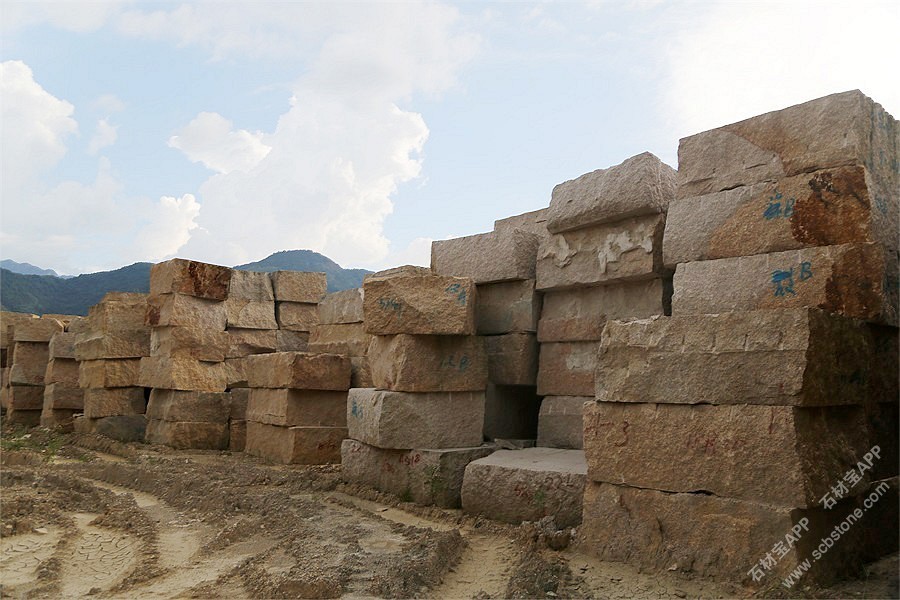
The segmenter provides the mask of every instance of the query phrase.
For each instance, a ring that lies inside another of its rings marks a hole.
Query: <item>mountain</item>
[[[43,269],[35,266],[29,263],[21,263],[8,259],[0,260],[0,267],[15,273],[26,275],[44,275],[56,277],[60,277],[57,273],[51,269]]]
[[[22,274],[6,268],[4,260],[4,266],[0,272],[0,307],[5,310],[38,314],[63,314],[86,315],[89,307],[97,303],[108,291],[135,292],[148,292],[151,263],[138,263],[116,270],[82,275],[66,279],[50,275]],[[307,250],[295,250],[276,253],[260,261],[234,267],[238,269],[265,272],[284,270],[326,272],[329,292],[362,286],[362,278],[368,271],[357,269],[345,270],[323,255]]]

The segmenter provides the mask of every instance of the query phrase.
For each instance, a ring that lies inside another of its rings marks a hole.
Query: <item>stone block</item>
[[[65,325],[65,332],[75,335],[88,331],[91,326],[90,320],[86,317],[81,317],[75,316]]]
[[[77,335],[74,347],[75,358],[80,361],[107,359],[117,359],[138,358],[149,355],[151,351],[151,330],[145,327],[138,329],[118,330],[108,332],[93,330]]]
[[[254,388],[249,390],[249,399],[245,412],[245,420],[272,425],[288,427],[292,426],[347,427],[347,420],[346,416],[348,400],[346,391],[301,390]]]
[[[71,359],[75,359],[75,343],[77,335],[74,333],[61,332],[54,335],[49,342],[49,356],[52,358]]]
[[[229,445],[230,426],[227,422],[223,423],[157,420],[152,418],[147,420],[145,439],[147,443],[166,445],[176,449],[192,449],[223,450],[228,449]]]
[[[136,442],[143,442],[148,420],[144,415],[118,415],[94,419],[81,418],[75,421],[84,421],[89,433],[93,433],[125,443]]]
[[[662,261],[662,244],[665,221],[665,215],[648,215],[556,234],[542,241],[538,253],[536,272],[536,287],[540,290],[584,287],[615,282],[659,278],[666,274]]]
[[[67,384],[73,387],[78,387],[79,381],[79,363],[72,359],[61,359],[51,358],[47,364],[44,379],[44,384],[59,383]]]
[[[236,300],[273,303],[275,298],[272,279],[268,272],[258,272],[235,269],[232,272],[227,295],[227,300]]]
[[[280,329],[276,331],[276,352],[304,352],[308,351],[308,341],[310,336],[309,332],[292,331]]]
[[[327,277],[325,273],[317,272],[278,271],[270,273],[274,289],[275,300],[282,302],[310,303],[314,304],[318,303],[326,296],[327,282]]]
[[[34,319],[25,319],[14,325],[14,341],[19,342],[42,343],[49,343],[53,336],[58,333],[64,332],[64,323],[58,320],[46,317]]]
[[[347,429],[343,427],[326,427],[310,426],[284,427],[247,421],[245,449],[245,453],[283,464],[320,464],[339,463],[341,459],[341,443],[347,436]]]
[[[161,389],[155,389],[151,391],[146,413],[148,419],[163,421],[184,421],[210,423],[226,423],[230,420],[231,404],[231,395],[227,392],[204,392]]]
[[[245,366],[245,361],[247,357],[241,357],[239,358],[230,358],[225,361],[225,365],[227,388],[231,389],[236,388],[247,388],[249,385],[247,378]]]
[[[95,388],[84,389],[84,415],[91,419],[111,416],[126,415],[143,415],[146,411],[146,401],[143,388],[137,387],[130,387],[126,388],[115,388],[111,389]]]
[[[471,447],[481,444],[484,419],[485,392],[410,393],[378,390],[371,388],[355,388],[350,390],[345,406],[347,427],[351,438],[381,448],[394,449]]]
[[[111,292],[106,294],[100,302],[89,308],[88,317],[83,324],[85,329],[79,333],[98,332],[109,333],[144,329],[147,309],[148,294],[139,293],[121,293]],[[77,324],[73,329],[78,329]]]
[[[434,274],[444,276],[469,277],[477,284],[528,279],[534,279],[535,266],[539,237],[534,234],[520,229],[509,229],[451,239],[433,241],[431,249],[431,269]]]
[[[537,431],[537,446],[542,447],[577,449],[583,449],[583,422],[584,402],[594,400],[590,397],[578,396],[546,396],[541,403]]]
[[[342,475],[346,481],[366,485],[421,505],[434,505],[445,508],[458,508],[460,504],[460,491],[466,466],[472,461],[492,453],[497,446],[487,445],[471,448],[395,450],[378,448],[352,439],[343,440],[341,451]]]
[[[600,342],[565,342],[541,344],[537,382],[537,393],[542,396],[591,396],[594,392],[594,374],[597,364],[597,356]]]
[[[49,383],[44,388],[44,407],[56,410],[74,410],[83,411],[84,405],[84,392],[81,388],[59,383]]]
[[[83,388],[98,388],[141,387],[155,387],[151,386],[144,386],[140,383],[141,375],[141,359],[102,359],[83,361],[79,363],[79,386]]]
[[[372,375],[370,363],[368,357],[350,357],[351,367],[351,388],[362,387],[374,387],[374,383]]]
[[[900,403],[894,401],[869,404],[865,407],[866,421],[868,432],[868,447],[877,446],[881,449],[881,458],[872,468],[871,479],[875,480],[894,477],[900,474],[900,441],[897,434],[900,429]]]
[[[466,468],[461,493],[463,511],[469,514],[486,516],[491,519],[516,524],[526,521],[536,522],[547,516],[553,516],[557,527],[573,527],[580,524],[582,517],[582,500],[584,493],[586,467],[583,453],[578,450],[566,450],[550,448],[528,448],[520,450],[501,450],[472,462]]]
[[[12,348],[14,340],[14,329],[16,324],[33,319],[37,319],[37,316],[29,313],[22,313],[7,311],[0,311],[0,349]]]
[[[365,356],[373,336],[366,333],[363,323],[349,323],[345,324],[321,324],[316,326],[310,335],[308,347],[310,352],[317,352],[337,354],[343,354],[356,357]]]
[[[311,332],[318,323],[318,309],[316,304],[291,302],[276,302],[276,309],[277,327],[286,330],[306,332]]]
[[[244,452],[246,443],[247,429],[247,423],[243,420],[232,420],[229,424],[229,445],[228,450],[232,452]]]
[[[628,402],[706,404],[754,404],[808,406],[865,403],[876,372],[872,360],[877,353],[868,329],[864,324],[815,309],[802,308],[656,318],[627,322],[610,321],[605,329],[598,356],[595,397],[606,402]]]
[[[9,386],[7,409],[10,410],[29,411],[34,410],[40,411],[43,407],[44,386],[18,385],[13,383]]]
[[[759,255],[679,264],[674,277],[673,315],[685,315],[805,307],[820,308],[829,312],[864,320],[892,325],[897,325],[897,308],[896,257],[886,256],[879,244],[848,244],[835,246],[817,247]]]
[[[274,330],[278,328],[275,313],[275,303],[271,301],[258,301],[228,298],[224,303],[227,315],[227,327],[265,330]]]
[[[243,329],[229,328],[224,335],[227,344],[225,358],[237,358],[257,354],[271,353],[277,351],[277,329]]]
[[[476,330],[479,335],[489,335],[536,331],[541,308],[541,296],[535,291],[534,280],[525,280],[477,285],[476,318]]]
[[[148,301],[146,324],[153,327],[175,326],[188,328],[193,330],[224,331],[227,323],[227,308],[224,302],[205,299],[183,294],[164,294],[149,296]]]
[[[514,229],[525,230],[541,237],[545,237],[549,235],[547,228],[547,217],[548,209],[544,208],[497,220],[494,223],[494,230],[499,232]]]
[[[537,437],[538,415],[542,399],[536,395],[535,386],[511,386],[488,384],[485,394],[485,408],[483,434],[486,440],[533,440]]]
[[[487,359],[482,338],[474,336],[401,335],[375,336],[370,347],[368,356],[375,388],[394,391],[419,392],[483,391],[488,381]]]
[[[150,337],[150,356],[200,360],[208,362],[223,362],[228,355],[233,334],[217,330],[197,329],[175,326],[173,327],[156,327],[152,329]]]
[[[13,362],[9,375],[11,383],[21,385],[43,385],[47,364],[49,360],[49,348],[47,343],[33,342],[22,342],[15,342]]]
[[[344,356],[329,354],[318,354],[298,352],[280,352],[278,353],[249,356],[244,359],[244,366],[249,386],[253,388],[275,388],[344,391],[349,390],[351,369],[349,359]]]
[[[327,294],[318,305],[319,319],[319,324],[335,324],[362,323],[364,319],[363,314],[363,288],[355,288]]]
[[[236,388],[230,390],[229,412],[229,416],[232,421],[237,420],[242,421],[246,420],[247,409],[249,402],[250,392],[250,388]]]
[[[366,274],[363,282],[389,279],[399,277],[428,276],[433,275],[430,267],[426,267],[413,265],[403,265],[372,273]]]
[[[5,424],[19,426],[25,428],[31,428],[39,426],[42,410],[35,410],[19,409],[11,407],[7,410],[3,420]]]
[[[544,296],[538,330],[538,342],[591,341],[600,340],[605,324],[611,320],[627,320],[662,315],[670,311],[672,289],[670,280],[653,279],[644,281],[626,282],[589,288],[549,291]]]
[[[156,357],[146,357],[140,360],[139,380],[142,387],[189,391],[225,392],[228,382],[228,370],[224,362],[215,363],[186,358]]]
[[[71,432],[73,429],[73,421],[74,417],[79,411],[68,409],[53,409],[45,406],[40,413],[40,426],[44,428],[55,429],[65,432]]]
[[[226,300],[233,272],[231,268],[177,258],[151,266],[150,279],[150,295],[173,294],[185,295],[219,301]]]
[[[647,151],[610,168],[597,170],[560,184],[554,187],[548,212],[546,226],[552,234],[618,221],[627,218],[656,214],[665,214],[670,201],[675,197],[676,171]]]
[[[368,277],[364,283],[364,309],[366,332],[376,335],[408,334],[459,335],[470,335],[475,333],[475,320],[476,290],[472,279],[431,275],[408,276],[398,275],[390,277]]]
[[[487,355],[489,381],[494,384],[532,386],[536,384],[538,365],[539,348],[536,335],[532,333],[513,333],[504,335],[486,336],[482,337]]]
[[[584,444],[589,479],[673,492],[705,492],[720,496],[793,507],[814,507],[870,449],[864,409],[858,406],[805,408],[787,406],[644,404],[594,402],[584,406]],[[868,483],[869,473],[863,472],[861,485]]]

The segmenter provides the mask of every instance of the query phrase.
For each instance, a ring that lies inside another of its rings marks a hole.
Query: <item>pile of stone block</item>
[[[351,387],[357,388],[372,387],[372,378],[368,358],[368,349],[373,337],[365,331],[363,312],[363,288],[355,288],[327,294],[318,306],[318,322],[314,327],[309,340],[308,348],[310,352],[338,354],[348,356],[352,366]]]
[[[345,411],[350,436],[341,447],[342,472],[348,481],[364,484],[418,503],[450,507],[459,507],[463,472],[467,463],[491,453],[495,447],[482,445],[486,385],[488,380],[488,362],[482,338],[475,335],[476,286],[471,278],[433,275],[427,268],[404,267],[367,276],[364,282],[365,331],[374,336],[368,353],[374,387],[351,389]]]
[[[585,405],[584,442],[588,467],[581,535],[585,548],[603,559],[627,561],[651,568],[679,569],[760,586],[775,585],[808,560],[804,578],[820,583],[857,572],[864,562],[897,550],[897,504],[898,357],[897,350],[898,124],[882,108],[857,91],[830,96],[682,139],[680,146],[677,198],[670,202],[664,242],[664,262],[675,269],[672,316],[606,324],[596,370],[596,402]]]
[[[37,319],[37,315],[8,311],[0,311],[0,411],[5,414],[8,408],[10,393],[10,372],[13,361],[15,344],[14,337],[14,330],[15,324],[24,320]]]
[[[65,322],[52,316],[33,318],[26,316],[15,320],[9,325],[12,332],[13,350],[10,369],[8,374],[9,380],[6,421],[7,423],[31,427],[39,425],[44,399],[45,376],[49,360],[49,343],[54,334],[65,330]]]
[[[45,382],[43,405],[40,421],[42,427],[59,428],[65,431],[72,431],[74,415],[84,413],[84,391],[79,387],[80,369],[75,354],[75,343],[78,335],[86,331],[88,320],[81,317],[73,317],[65,326],[65,330],[54,333],[49,344],[49,358],[44,378]]]

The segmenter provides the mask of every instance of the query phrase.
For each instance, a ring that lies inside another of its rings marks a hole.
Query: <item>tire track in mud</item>
[[[3,585],[11,588],[36,582],[38,578],[38,570],[41,564],[52,557],[60,538],[59,529],[53,528],[44,533],[34,533],[14,536],[0,540],[0,581]]]
[[[133,569],[140,543],[137,538],[107,529],[93,526],[89,524],[98,515],[89,513],[75,513],[73,516],[79,535],[73,546],[70,554],[64,559],[60,576],[61,596],[67,598],[79,598],[100,591],[109,590],[124,579]]]

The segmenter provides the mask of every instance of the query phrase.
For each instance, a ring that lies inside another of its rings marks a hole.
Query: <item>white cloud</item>
[[[93,156],[97,154],[102,149],[113,145],[117,139],[117,128],[109,123],[107,119],[100,119],[98,123],[94,134],[88,145],[88,153]]]
[[[231,131],[232,123],[217,113],[203,112],[168,140],[168,146],[181,150],[192,162],[201,162],[210,169],[224,174],[233,171],[248,171],[257,165],[271,151],[271,147],[262,142],[263,136],[260,132],[252,133],[246,130]]]
[[[4,0],[3,18],[0,22],[3,31],[14,31],[45,22],[63,30],[84,33],[98,30],[120,11],[125,0],[106,0],[89,2],[18,0]]]
[[[394,252],[390,252],[387,256],[381,263],[373,266],[379,269],[383,269],[403,265],[430,266],[431,258],[431,245],[434,240],[430,238],[419,237],[412,240],[406,247]]]
[[[167,259],[175,254],[189,239],[192,231],[198,228],[196,221],[201,208],[193,195],[186,194],[179,198],[164,196],[156,203],[146,210],[146,223],[142,228],[136,239],[136,251],[142,259],[155,262]]]
[[[95,99],[92,103],[92,106],[96,109],[107,114],[118,112],[125,110],[125,104],[119,97],[114,94],[103,94]]]

